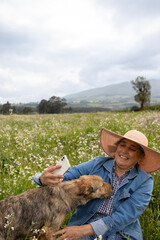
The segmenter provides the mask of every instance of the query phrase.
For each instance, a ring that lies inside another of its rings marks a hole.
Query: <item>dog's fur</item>
[[[53,239],[52,234],[59,229],[65,218],[67,213],[74,209],[80,205],[85,205],[89,201],[96,198],[104,199],[110,196],[112,192],[112,189],[110,184],[104,182],[100,177],[93,175],[85,175],[77,179],[71,181],[63,182],[57,186],[53,187],[48,186],[34,189],[26,191],[21,194],[16,196],[12,196],[0,201],[0,240],[15,240],[21,237],[25,237],[36,236],[35,229],[40,229],[44,226],[46,227],[45,232],[46,233],[42,233],[39,239],[45,239],[49,240]],[[6,217],[11,214],[13,217],[8,227],[5,228],[7,221]]]

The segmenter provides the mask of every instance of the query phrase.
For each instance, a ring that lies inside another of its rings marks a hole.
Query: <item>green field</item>
[[[10,195],[16,195],[28,189],[37,187],[32,180],[32,176],[36,173],[42,170],[57,160],[65,154],[69,159],[72,166],[91,159],[98,155],[105,155],[99,144],[99,137],[101,128],[104,127],[110,130],[114,131],[123,135],[127,131],[131,129],[136,129],[141,131],[146,135],[149,140],[149,146],[157,151],[160,151],[160,112],[155,112],[138,112],[126,113],[118,112],[94,113],[51,115],[19,115],[6,116],[0,115],[0,194],[0,200]],[[144,240],[160,240],[160,170],[152,174],[154,178],[154,189],[151,201],[149,205],[143,214],[140,219],[144,237]]]

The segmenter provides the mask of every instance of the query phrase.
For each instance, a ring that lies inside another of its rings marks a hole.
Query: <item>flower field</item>
[[[37,187],[32,181],[32,177],[35,173],[40,172],[45,168],[61,158],[61,157],[66,154],[72,166],[91,159],[98,155],[106,156],[99,144],[99,137],[101,128],[104,127],[115,132],[123,135],[127,131],[131,129],[136,129],[142,131],[147,137],[149,141],[149,146],[155,150],[160,152],[160,112],[133,112],[129,113],[117,112],[107,112],[103,113],[95,113],[47,115],[16,115],[6,116],[0,115],[0,200],[10,195],[16,195],[28,189]],[[154,189],[151,201],[149,205],[143,214],[140,219],[141,225],[143,230],[144,240],[160,240],[160,170],[152,174],[154,178]]]

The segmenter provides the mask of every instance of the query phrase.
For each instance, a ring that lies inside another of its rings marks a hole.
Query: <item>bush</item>
[[[135,105],[136,106],[132,106],[130,110],[135,112],[140,111],[140,108],[139,107]]]

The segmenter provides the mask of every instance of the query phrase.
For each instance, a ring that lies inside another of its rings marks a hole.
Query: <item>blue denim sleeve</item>
[[[40,183],[40,179],[41,173],[38,173],[34,175],[32,179],[33,179],[33,180],[37,185],[42,186],[41,181]]]
[[[100,237],[98,236],[103,235],[109,230],[107,225],[106,225],[102,219],[100,219],[96,221],[89,224],[92,226],[93,230],[97,237]]]

